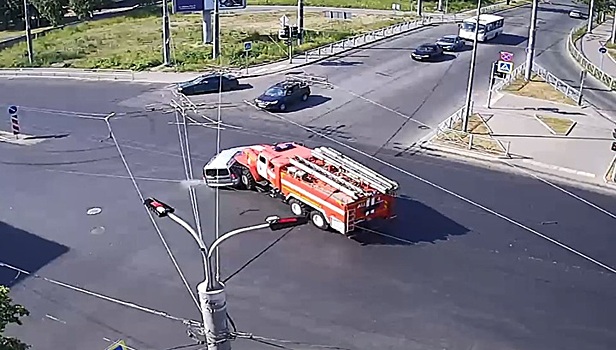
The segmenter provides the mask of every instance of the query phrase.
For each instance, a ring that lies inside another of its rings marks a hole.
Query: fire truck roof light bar
[[[356,190],[347,186],[347,184],[341,182],[341,179],[332,179],[333,175],[326,173],[321,169],[317,166],[309,162],[304,159],[299,157],[295,157],[294,159],[290,159],[289,162],[293,165],[302,170],[314,176],[327,183],[331,186],[341,191],[349,196],[354,200],[358,199],[358,194],[359,196],[358,190],[361,191],[361,189]]]
[[[314,156],[328,162],[332,163],[332,165],[337,165],[334,163],[338,163],[356,172],[356,175],[376,189],[377,189],[384,193],[397,190],[399,188],[399,184],[365,166],[337,151],[328,147],[318,147],[312,151]]]

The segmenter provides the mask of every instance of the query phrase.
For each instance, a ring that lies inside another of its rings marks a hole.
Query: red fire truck
[[[358,223],[374,219],[389,219],[394,217],[393,209],[398,183],[384,176],[341,153],[329,147],[319,147],[311,149],[293,141],[272,145],[256,145],[239,147],[222,151],[211,159],[204,167],[204,181],[211,187],[230,186],[250,190],[267,190],[271,196],[280,198],[289,205],[294,215],[308,215],[311,221],[316,227],[326,230],[330,228],[343,234],[353,231]]]

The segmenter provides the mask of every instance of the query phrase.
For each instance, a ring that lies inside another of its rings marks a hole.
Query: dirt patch
[[[570,119],[566,118],[554,117],[539,115],[534,116],[555,135],[568,135],[576,124],[576,122]]]
[[[525,81],[523,77],[515,80],[503,90],[520,96],[535,98],[553,102],[571,105],[576,105],[573,101],[539,77],[534,75],[529,82]]]
[[[479,151],[491,154],[502,154],[504,150],[501,144],[496,140],[490,136],[491,131],[487,124],[487,119],[479,114],[474,114],[469,117],[468,126],[468,132],[463,132],[463,120],[456,121],[451,129],[445,130],[437,134],[435,141],[455,147]]]

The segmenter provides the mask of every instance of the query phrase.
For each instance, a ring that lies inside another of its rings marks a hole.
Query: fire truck
[[[292,213],[299,216],[308,216],[315,227],[325,230],[332,229],[345,235],[354,230],[358,223],[375,219],[390,219],[394,217],[393,209],[398,183],[380,174],[332,148],[326,147],[308,148],[296,142],[288,142],[271,145],[252,145],[223,150],[212,158],[204,167],[203,173],[206,184],[211,187],[230,187],[267,192],[270,196],[281,199],[288,204]]]

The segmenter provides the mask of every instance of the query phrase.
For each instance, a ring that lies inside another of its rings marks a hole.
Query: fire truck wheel
[[[329,226],[324,217],[323,214],[318,211],[312,211],[310,214],[310,218],[314,226],[318,228],[323,230],[327,230]]]
[[[289,202],[290,207],[291,211],[294,215],[299,216],[305,215],[305,205],[299,201],[295,199],[290,199]]]
[[[247,189],[252,191],[255,187],[255,181],[252,175],[248,169],[244,168],[242,171],[241,177],[240,177],[242,185]]]

